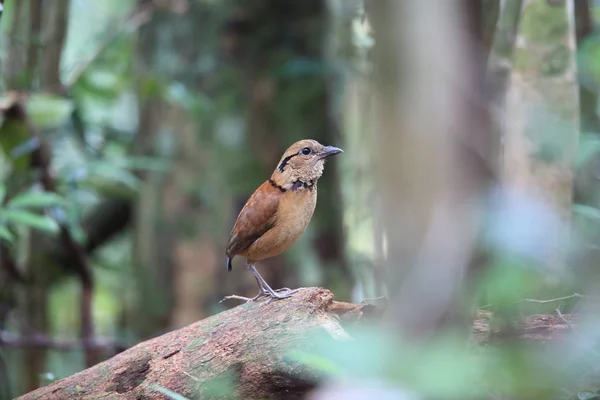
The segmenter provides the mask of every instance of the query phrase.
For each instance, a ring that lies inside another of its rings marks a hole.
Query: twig
[[[237,295],[227,295],[229,296],[225,296],[221,301],[220,299],[219,303],[222,303],[227,300],[240,300],[248,302],[250,302],[253,300],[250,298]]]
[[[572,331],[576,332],[575,328],[573,326],[564,316],[560,310],[560,306],[555,309],[555,310],[558,316]]]
[[[539,303],[544,304],[558,301],[567,300],[574,298],[586,298],[599,299],[600,301],[600,298],[591,296],[583,295],[578,293],[574,293],[574,294],[557,298],[544,300],[532,299],[527,298],[515,302],[515,303],[526,302]]]
[[[6,332],[0,331],[0,348],[40,348],[67,351],[81,349],[92,350],[113,349],[122,349],[124,346],[114,339],[106,338],[97,338],[91,341],[85,342],[77,340],[56,340],[42,334],[33,334],[22,337]]]

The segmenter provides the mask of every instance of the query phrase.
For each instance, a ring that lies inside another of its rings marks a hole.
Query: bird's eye
[[[309,155],[311,153],[311,149],[307,147],[306,147],[302,149],[301,152],[304,155]]]

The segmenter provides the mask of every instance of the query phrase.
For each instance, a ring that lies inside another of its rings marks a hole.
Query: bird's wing
[[[265,233],[274,226],[280,200],[283,192],[266,181],[253,193],[240,213],[231,232],[226,252],[227,256],[231,258],[246,249],[250,246]]]

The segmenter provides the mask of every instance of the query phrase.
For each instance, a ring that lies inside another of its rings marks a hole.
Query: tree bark
[[[323,333],[331,341],[353,340],[350,334],[352,326],[378,318],[382,310],[371,305],[335,302],[331,292],[321,288],[304,288],[289,300],[274,302],[268,305],[258,303],[242,305],[137,345],[98,365],[19,397],[22,400],[42,398],[46,400],[91,399],[105,398],[118,399],[145,399],[168,398],[155,389],[158,386],[191,398],[226,398],[223,394],[210,393],[211,388],[230,379],[234,398],[297,398],[306,394],[318,384],[316,371],[287,357],[291,349],[310,349],[314,333]],[[522,339],[545,341],[561,337],[572,328],[574,316],[561,316],[538,315],[525,318],[520,322]],[[477,343],[489,343],[494,341],[489,328],[489,313],[481,312],[473,327],[473,335]]]

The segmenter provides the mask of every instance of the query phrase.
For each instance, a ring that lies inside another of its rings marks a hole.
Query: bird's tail
[[[228,272],[232,270],[232,258],[228,257],[227,258],[227,270]]]

